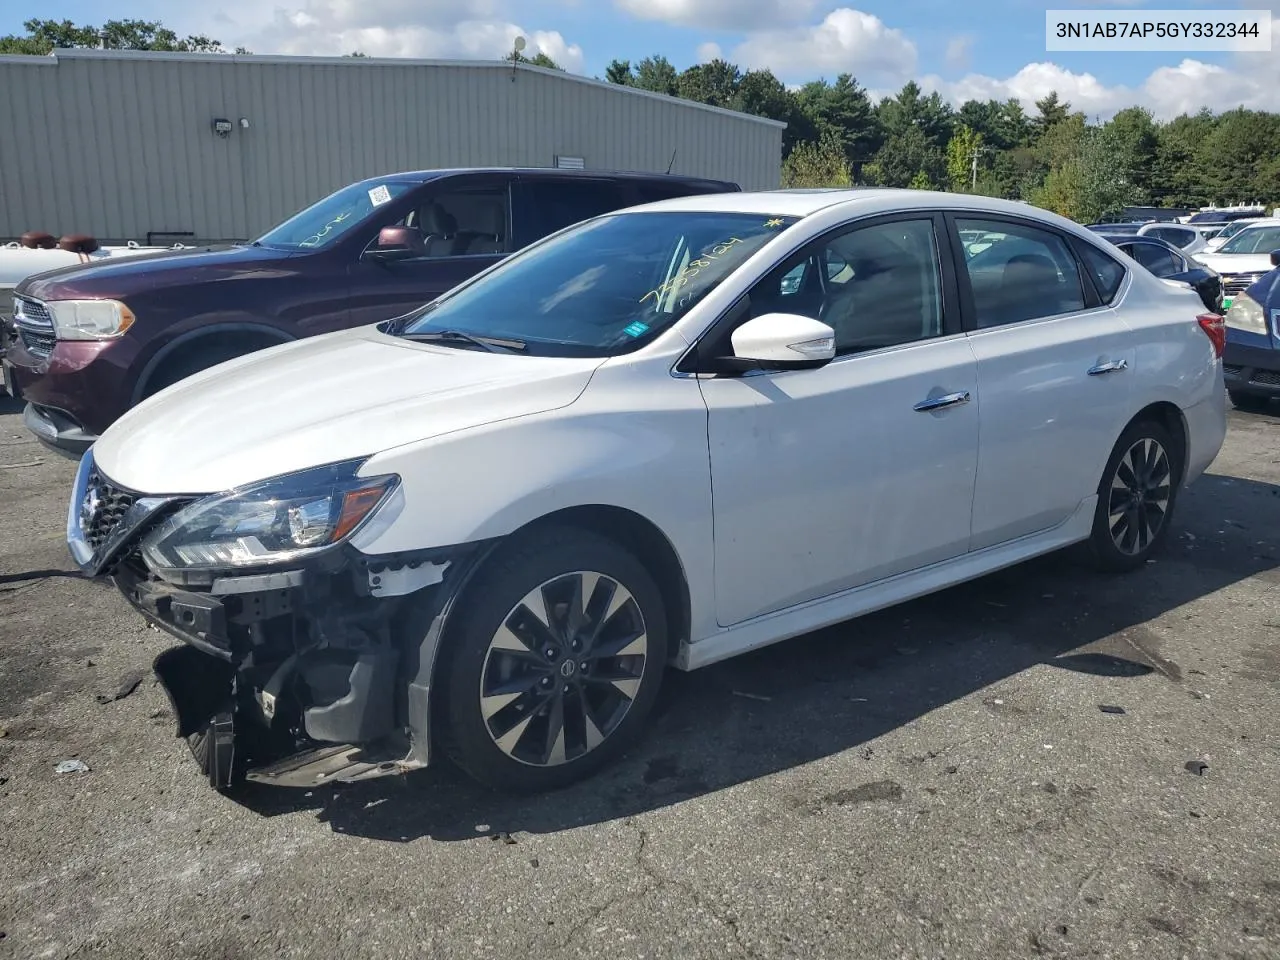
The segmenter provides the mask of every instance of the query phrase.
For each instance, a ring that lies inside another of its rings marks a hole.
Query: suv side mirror
[[[770,370],[812,369],[823,366],[835,357],[834,330],[826,324],[802,315],[782,313],[769,313],[749,320],[736,329],[730,337],[735,360],[746,362],[744,366]]]
[[[1271,251],[1269,258],[1273,267],[1280,267],[1280,249]]]
[[[414,227],[394,225],[382,228],[373,244],[364,252],[364,258],[377,261],[387,262],[425,256],[426,252],[425,240],[421,231]]]

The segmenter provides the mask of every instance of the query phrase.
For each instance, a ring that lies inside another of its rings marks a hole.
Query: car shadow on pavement
[[[927,713],[1041,664],[1112,679],[1159,674],[1161,682],[1183,684],[1183,667],[1162,655],[1157,635],[1141,624],[1255,574],[1280,582],[1280,486],[1208,474],[1184,493],[1177,521],[1164,551],[1141,570],[1115,578],[1094,573],[1069,550],[915,601],[689,673],[668,672],[658,710],[642,743],[627,757],[584,782],[552,794],[512,798],[477,786],[444,762],[411,776],[305,791],[249,785],[238,801],[266,817],[310,809],[336,832],[389,841],[472,839],[480,835],[552,832],[629,817],[859,748]],[[919,757],[898,757],[905,764],[932,762],[945,772],[947,743],[939,742]],[[982,706],[996,713],[1018,710],[992,692]],[[1102,693],[1081,700],[1079,710],[1098,711]]]

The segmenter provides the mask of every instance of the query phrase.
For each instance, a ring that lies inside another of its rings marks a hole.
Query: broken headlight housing
[[[370,518],[395,489],[400,479],[394,475],[357,477],[364,460],[355,460],[313,468],[206,497],[185,506],[153,531],[144,541],[141,549],[148,568],[163,577],[166,572],[214,571],[277,565],[305,558],[346,540]]]

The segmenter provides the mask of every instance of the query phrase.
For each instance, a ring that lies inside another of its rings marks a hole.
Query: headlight
[[[125,304],[114,300],[63,300],[44,302],[52,318],[57,338],[63,340],[99,340],[120,337],[135,322],[134,314]]]
[[[1234,298],[1225,316],[1225,323],[1227,327],[1258,334],[1266,335],[1267,331],[1263,308],[1254,300],[1246,294],[1242,293]]]
[[[396,487],[399,477],[391,475],[363,478],[355,476],[364,460],[356,460],[310,469],[205,498],[188,505],[151,533],[143,543],[143,556],[149,568],[158,573],[167,570],[196,571],[273,565],[309,556],[345,540],[367,520]]]

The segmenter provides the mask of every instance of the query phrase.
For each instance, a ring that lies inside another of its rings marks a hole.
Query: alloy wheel
[[[1168,455],[1161,443],[1149,436],[1136,441],[1119,460],[1111,483],[1108,507],[1108,524],[1111,536],[1118,550],[1128,556],[1135,556],[1147,549],[1157,536],[1165,523],[1172,494],[1172,472]]]
[[[481,673],[480,706],[486,728],[495,745],[510,758],[534,766],[555,766],[573,761],[598,747],[617,729],[637,695],[647,666],[648,639],[643,613],[633,595],[618,581],[599,572],[581,571],[554,577],[528,593],[507,615],[491,639]]]

